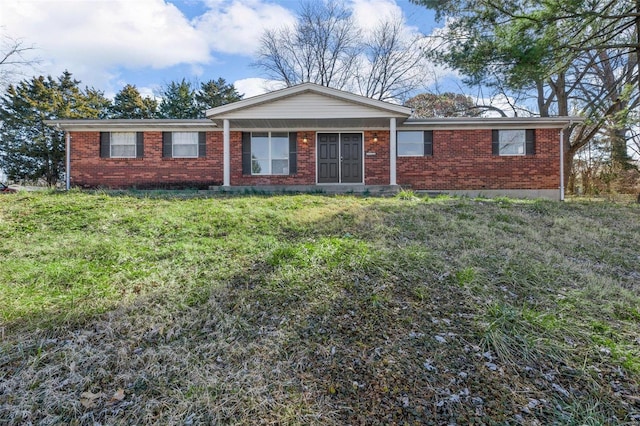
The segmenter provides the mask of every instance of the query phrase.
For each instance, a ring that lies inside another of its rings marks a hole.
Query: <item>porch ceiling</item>
[[[332,118],[330,119],[230,119],[229,121],[231,130],[244,129],[275,129],[298,130],[329,129],[388,129],[390,123],[389,118]],[[215,119],[213,121],[219,128],[223,128],[223,120]]]

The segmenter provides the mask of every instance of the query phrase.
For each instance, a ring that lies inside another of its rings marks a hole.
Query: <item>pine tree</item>
[[[149,97],[142,97],[135,85],[127,84],[115,95],[113,105],[110,112],[110,117],[117,119],[149,119],[158,117],[158,104],[156,100]]]
[[[200,117],[200,112],[195,100],[195,92],[190,82],[183,79],[179,82],[172,82],[162,90],[162,99],[159,108],[161,118],[174,119],[194,119]]]
[[[201,83],[200,89],[195,93],[195,99],[200,112],[200,117],[204,117],[206,110],[212,108],[241,100],[243,95],[239,93],[233,84],[229,84],[222,78],[218,78],[218,80],[211,80],[207,82]]]
[[[43,179],[50,185],[54,185],[62,176],[64,170],[65,144],[64,132],[44,124],[44,120],[59,119],[100,118],[105,116],[109,102],[100,91],[88,88],[83,91],[79,88],[80,82],[72,78],[72,74],[66,71],[57,79],[42,76],[22,81],[15,86],[10,85],[0,101],[0,166],[10,179],[27,179],[32,180]]]

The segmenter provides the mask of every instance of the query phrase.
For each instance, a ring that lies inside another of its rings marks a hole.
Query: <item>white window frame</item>
[[[272,175],[277,176],[284,176],[289,175],[289,132],[251,132],[251,174],[258,176]],[[268,158],[254,158],[253,151],[253,142],[254,134],[264,134],[267,133],[268,153]],[[282,134],[286,135],[287,145],[287,153],[286,157],[274,157],[273,154],[273,143],[272,145],[273,134]],[[287,161],[287,165],[285,173],[273,173],[273,161],[275,160],[281,161],[285,160]],[[267,171],[262,171],[259,173],[254,172],[254,160],[258,160],[267,161],[269,166]]]
[[[172,158],[198,158],[199,154],[199,132],[172,132],[171,143],[172,141]],[[175,149],[176,145],[189,146],[195,146],[195,155],[175,155]],[[186,143],[179,138],[183,137],[187,137],[188,136],[193,139],[193,140]]]
[[[404,130],[402,131],[397,131],[396,138],[397,136],[397,157],[424,157],[424,131],[420,130],[416,131],[417,130]],[[419,154],[401,154],[401,145],[406,144],[417,145],[417,142],[404,142],[399,139],[401,139],[400,134],[415,134],[417,135],[421,145],[420,149],[421,153]]]
[[[109,136],[109,152],[110,158],[136,158],[137,154],[137,132],[111,132]],[[113,150],[114,146],[133,146],[133,155],[114,155]]]
[[[526,156],[526,130],[522,129],[508,129],[506,130],[498,130],[498,156]],[[522,152],[508,153],[503,153],[503,149],[510,146],[515,146],[517,151],[518,149]],[[521,136],[521,140],[515,140],[520,138]]]

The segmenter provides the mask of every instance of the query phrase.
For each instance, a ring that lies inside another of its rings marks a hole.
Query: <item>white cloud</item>
[[[252,56],[259,46],[260,37],[265,29],[273,29],[293,24],[295,19],[291,11],[279,5],[258,0],[206,0],[205,3],[210,10],[195,20],[195,26],[205,37],[212,49],[219,52]]]
[[[377,24],[383,21],[400,17],[404,20],[404,15],[402,10],[394,0],[351,0],[350,7],[355,23],[365,34],[375,28]],[[404,32],[407,35],[416,35],[418,31],[417,27],[405,25]]]
[[[36,44],[47,57],[54,57],[59,62],[77,62],[99,66],[123,65],[132,68],[148,66],[162,68],[181,63],[198,63],[207,62],[211,59],[206,42],[176,7],[161,0],[111,0],[86,1],[70,0],[28,1],[3,0],[0,23],[9,35],[23,37]]]
[[[233,84],[239,93],[244,94],[244,99],[279,89],[283,88],[284,86],[283,82],[261,78],[246,78],[244,79],[236,80]]]
[[[118,77],[116,69],[139,69],[148,68],[161,69],[179,64],[204,64],[212,61],[209,46],[201,35],[189,22],[178,8],[161,0],[50,0],[46,1],[32,0],[2,0],[0,7],[0,26],[3,32],[15,38],[22,38],[26,43],[38,47],[32,52],[43,60],[37,72],[56,75],[67,69],[86,84],[109,90],[110,82]]]
[[[37,49],[31,53],[43,60],[33,74],[60,75],[66,68],[84,84],[104,90],[109,94],[117,92],[134,75],[138,84],[153,91],[153,85],[162,81],[140,81],[147,73],[156,75],[170,75],[169,80],[177,73],[183,72],[206,81],[210,74],[221,72],[224,77],[233,79],[234,70],[221,67],[244,67],[257,50],[263,30],[277,28],[295,23],[294,0],[276,3],[272,0],[188,0],[175,6],[166,0],[0,0],[0,33],[23,39],[26,45],[34,45]],[[347,6],[352,9],[355,22],[365,31],[373,28],[379,20],[388,17],[402,15],[402,8],[393,0],[347,0]],[[258,78],[238,80],[236,87],[247,96],[263,93],[274,87],[266,80]],[[180,9],[188,2],[199,15],[189,20]],[[406,35],[417,35],[417,28],[405,23]],[[229,55],[215,59],[216,53]],[[220,71],[212,69],[214,63]]]

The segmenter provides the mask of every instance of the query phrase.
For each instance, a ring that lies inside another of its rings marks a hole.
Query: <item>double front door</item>
[[[318,183],[363,183],[363,178],[362,174],[363,170],[362,156],[363,154],[362,139],[362,134],[358,133],[319,133],[317,139],[317,159]]]

